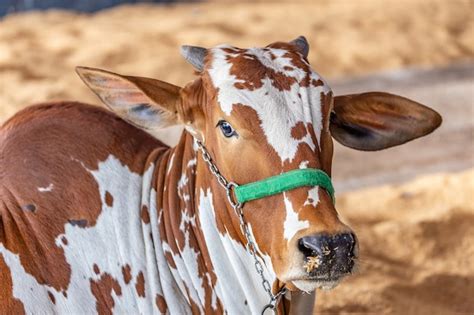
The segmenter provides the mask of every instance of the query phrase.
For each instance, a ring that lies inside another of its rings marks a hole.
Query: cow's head
[[[334,97],[328,85],[310,66],[307,60],[308,45],[303,36],[289,43],[278,42],[265,47],[244,49],[223,45],[210,49],[186,46],[182,48],[183,55],[199,72],[197,79],[182,88],[152,79],[120,75],[96,69],[77,68],[81,77],[111,109],[126,119],[150,132],[168,125],[180,123],[196,138],[203,141],[222,173],[231,181],[244,184],[299,168],[320,168],[330,175],[333,149],[332,137],[342,144],[360,150],[378,150],[401,144],[429,133],[439,126],[441,119],[437,113],[422,105],[402,97],[385,93],[369,93]],[[271,257],[273,267],[278,279],[293,288],[309,291],[319,286],[333,286],[343,277],[351,273],[357,256],[357,240],[350,228],[341,221],[328,193],[317,187],[301,187],[284,193],[249,202],[244,207],[245,217],[253,232],[260,250]],[[238,219],[225,202],[225,192],[215,184],[213,194],[221,201],[215,211],[220,223],[243,243]],[[210,181],[215,181],[207,170]]]

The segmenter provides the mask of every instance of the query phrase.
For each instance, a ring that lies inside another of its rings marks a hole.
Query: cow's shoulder
[[[17,255],[18,262],[25,274],[32,276],[37,283],[53,288],[57,292],[66,292],[70,283],[71,275],[71,267],[65,257],[63,248],[69,246],[69,239],[60,236],[65,233],[65,226],[69,225],[86,229],[95,226],[105,203],[112,204],[114,196],[108,191],[101,191],[97,181],[93,174],[99,167],[100,163],[112,157],[120,165],[127,168],[132,173],[140,175],[147,170],[146,164],[150,154],[156,155],[156,150],[166,149],[162,143],[104,109],[94,106],[78,103],[63,102],[36,105],[21,111],[5,123],[0,130],[0,218],[1,222],[0,252],[9,253],[11,260]]]

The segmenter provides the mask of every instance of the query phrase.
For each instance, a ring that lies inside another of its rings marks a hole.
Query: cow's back
[[[149,155],[156,156],[165,145],[104,109],[84,104],[66,102],[33,106],[21,111],[4,124],[0,133],[0,275],[2,289],[0,295],[0,310],[13,311],[24,309],[21,301],[14,297],[22,294],[12,282],[20,275],[22,279],[17,279],[22,286],[32,286],[31,291],[49,287],[28,297],[38,299],[37,303],[44,303],[43,298],[47,297],[53,310],[59,299],[66,300],[71,292],[79,292],[77,288],[71,288],[73,280],[78,283],[79,274],[85,278],[88,271],[77,271],[74,260],[85,259],[84,267],[92,269],[95,279],[83,279],[90,289],[86,296],[75,296],[77,300],[90,299],[90,294],[105,297],[97,301],[97,310],[113,307],[112,291],[116,296],[125,294],[116,279],[92,260],[95,255],[108,255],[104,253],[89,254],[86,246],[81,247],[82,240],[71,239],[84,231],[83,238],[93,252],[95,241],[98,248],[107,249],[106,241],[117,242],[116,228],[108,231],[103,226],[100,231],[87,234],[98,225],[98,218],[105,209],[116,210],[128,207],[126,194],[120,196],[123,191],[140,194],[142,176],[150,164]],[[122,284],[134,275],[130,265],[116,266],[123,274]],[[101,182],[107,183],[110,172],[111,188]],[[126,255],[127,250],[122,250],[116,256]],[[77,253],[68,247],[74,247]]]

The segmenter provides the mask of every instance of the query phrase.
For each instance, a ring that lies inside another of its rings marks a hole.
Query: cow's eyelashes
[[[216,127],[219,127],[222,133],[226,138],[237,137],[238,137],[238,135],[234,129],[228,122],[224,120],[220,120],[217,124]]]

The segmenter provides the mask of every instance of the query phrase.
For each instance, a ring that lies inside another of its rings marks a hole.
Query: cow
[[[334,96],[328,84],[309,66],[308,59],[309,45],[303,36],[289,42],[277,42],[264,47],[243,49],[222,44],[210,49],[183,45],[181,54],[196,68],[196,79],[183,87],[149,78],[122,75],[100,69],[77,67],[78,75],[109,109],[73,102],[44,103],[23,109],[3,124],[0,135],[0,309],[2,314],[42,313],[87,314],[91,313],[166,314],[250,314],[272,309],[280,314],[312,312],[316,288],[332,288],[357,268],[358,248],[356,235],[338,216],[332,197],[330,179],[334,139],[343,145],[359,150],[373,151],[395,146],[430,133],[440,125],[442,117],[427,107],[400,96],[379,92]],[[236,189],[241,185],[310,169],[325,176],[325,184],[301,185],[243,203],[237,200]],[[185,128],[177,146],[169,147],[156,138],[161,128],[182,124]]]

